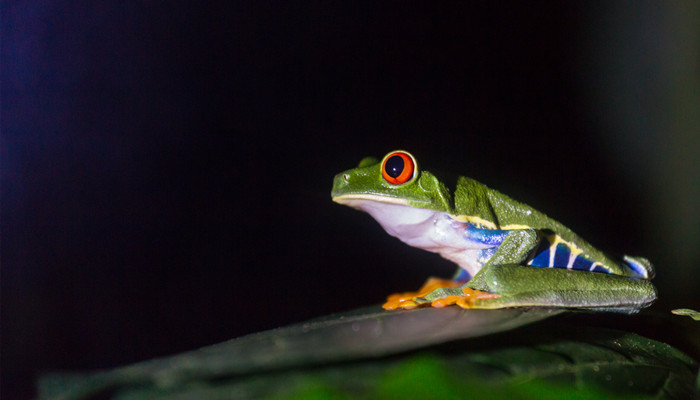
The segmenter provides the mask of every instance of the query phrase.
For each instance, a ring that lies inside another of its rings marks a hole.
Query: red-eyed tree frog
[[[368,213],[391,235],[411,246],[437,253],[460,266],[452,280],[430,278],[419,291],[390,295],[383,307],[388,310],[413,308],[423,306],[441,307],[456,304],[464,308],[492,309],[510,307],[533,306],[579,308],[634,313],[656,300],[656,289],[650,281],[654,275],[653,265],[646,258],[625,256],[620,260],[613,259],[594,247],[563,225],[540,212],[470,178],[459,177],[453,192],[428,171],[421,171],[414,156],[403,150],[389,152],[382,160],[369,157],[362,160],[357,168],[348,170],[335,176],[332,192],[333,201]]]

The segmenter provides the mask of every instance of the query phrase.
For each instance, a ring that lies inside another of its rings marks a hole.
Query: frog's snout
[[[335,197],[342,194],[343,190],[349,183],[349,174],[345,173],[340,173],[334,176],[332,191],[330,196]]]

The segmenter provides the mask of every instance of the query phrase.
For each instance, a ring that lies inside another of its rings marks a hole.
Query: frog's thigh
[[[611,308],[633,306],[634,308],[651,303],[656,297],[656,290],[650,281],[638,280],[616,275],[562,269],[516,265],[493,265],[484,272],[483,281],[488,292],[499,294],[500,298],[480,301],[477,308],[498,308],[512,306],[569,306],[598,308],[596,307]]]
[[[523,263],[538,243],[538,235],[536,230],[532,229],[524,229],[520,230],[515,230],[511,231],[498,248],[496,252],[481,269],[465,286],[469,288],[484,291],[491,291],[485,281],[492,268],[510,264],[519,265]]]

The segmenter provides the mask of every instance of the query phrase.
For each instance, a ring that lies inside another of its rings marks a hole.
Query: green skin
[[[493,229],[506,229],[510,231],[496,252],[466,284],[455,289],[439,288],[423,298],[413,299],[419,305],[450,296],[460,296],[462,288],[466,287],[500,295],[492,299],[477,300],[472,308],[498,308],[524,306],[570,307],[625,312],[635,312],[656,300],[656,289],[650,281],[654,274],[652,265],[642,258],[630,258],[643,264],[648,273],[643,278],[623,264],[611,259],[563,225],[532,208],[467,177],[459,177],[453,193],[429,171],[420,171],[416,162],[413,178],[404,184],[391,184],[382,177],[382,161],[369,157],[362,160],[358,167],[336,175],[332,191],[333,201],[359,208],[348,200],[354,199],[379,204],[397,205],[444,212],[459,220],[480,221],[482,227]],[[610,274],[558,268],[534,267],[523,264],[537,245],[538,233],[556,234],[564,241],[574,245],[590,259],[606,266]]]

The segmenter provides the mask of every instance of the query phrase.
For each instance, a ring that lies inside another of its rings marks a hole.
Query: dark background
[[[458,8],[421,7],[405,2],[288,5],[274,2],[70,2],[66,4],[21,1],[2,5],[2,398],[31,397],[34,378],[43,371],[105,368],[175,353],[315,317],[381,302],[387,293],[417,288],[428,275],[451,275],[454,267],[434,255],[411,249],[385,234],[369,217],[329,201],[333,174],[355,166],[362,157],[401,148],[411,151],[426,170],[471,176],[551,215],[606,251],[649,256],[658,265],[659,311],[697,305],[698,217],[697,116],[697,26],[690,24],[698,5],[616,4],[570,2],[493,4],[469,2]]]

